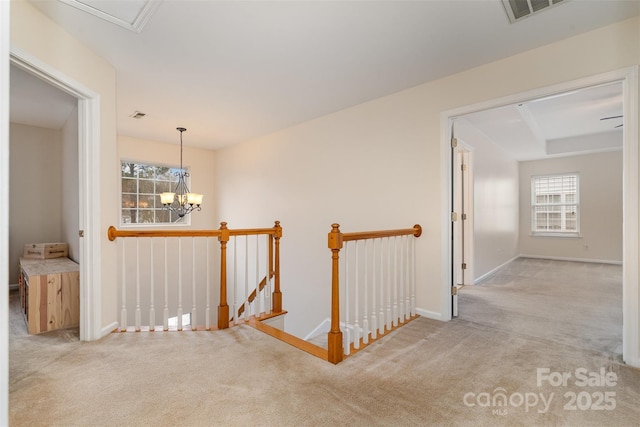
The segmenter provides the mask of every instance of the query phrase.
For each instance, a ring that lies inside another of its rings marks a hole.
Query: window
[[[177,215],[163,207],[160,201],[160,193],[165,192],[170,192],[174,189],[178,178],[174,175],[180,169],[158,165],[151,165],[125,161],[121,161],[121,224],[167,224],[175,222],[179,219]],[[185,223],[189,221],[182,219]]]
[[[559,175],[533,176],[531,182],[532,234],[541,235],[566,235],[577,236],[579,232],[579,174],[563,174]]]

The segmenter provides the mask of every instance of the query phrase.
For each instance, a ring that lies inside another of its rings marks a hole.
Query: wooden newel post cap
[[[274,237],[279,238],[283,237],[282,236],[282,228],[280,224],[280,221],[276,220],[275,223],[274,228],[276,231]]]
[[[229,241],[229,237],[230,235],[229,231],[227,227],[227,222],[222,222],[221,221],[219,230],[221,233],[218,239],[221,242],[225,242]]]
[[[332,230],[328,234],[328,248],[334,250],[338,250],[342,248],[343,244],[343,239],[342,234],[339,229],[339,224],[335,223],[332,226]]]

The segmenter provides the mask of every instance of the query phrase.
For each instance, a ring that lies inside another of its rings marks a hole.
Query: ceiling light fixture
[[[180,170],[174,174],[178,179],[174,192],[165,192],[160,194],[161,202],[163,206],[176,214],[181,219],[194,210],[201,210],[201,206],[203,195],[196,193],[191,193],[188,188],[185,179],[189,177],[189,173],[185,172],[183,168],[183,148],[182,133],[187,129],[179,126],[177,129],[180,133]]]

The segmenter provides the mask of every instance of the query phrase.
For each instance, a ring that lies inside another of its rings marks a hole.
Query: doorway
[[[75,232],[79,238],[78,250],[80,289],[80,340],[86,341],[98,339],[105,334],[101,329],[101,282],[100,267],[101,263],[100,248],[100,151],[100,99],[99,95],[51,66],[24,52],[11,49],[9,57],[10,64],[38,78],[77,99],[78,133],[77,167],[78,183],[78,228]]]
[[[637,262],[624,262],[626,260],[638,260],[638,216],[637,203],[638,199],[637,116],[638,95],[637,90],[637,66],[626,69],[575,81],[462,108],[442,113],[442,129],[451,129],[455,120],[467,114],[541,98],[560,95],[560,94],[615,82],[621,82],[623,89],[623,114],[625,118],[623,141],[623,214],[625,219],[623,233],[625,237],[623,243],[623,290],[625,297],[623,301],[623,358],[626,362],[635,366],[640,364],[638,356],[638,269]],[[455,248],[448,248],[449,259],[445,272],[443,264],[442,306],[445,319],[451,319],[454,313],[455,298],[449,290],[457,280],[457,274],[453,264]],[[450,191],[455,191],[454,180],[451,168],[455,161],[442,159],[443,179]],[[455,197],[448,197],[443,206],[443,225],[446,217],[448,225],[453,211]],[[454,228],[447,225],[445,229],[443,247],[458,243],[452,235]],[[445,132],[442,138],[441,145],[443,152],[453,152],[449,147],[450,132]]]

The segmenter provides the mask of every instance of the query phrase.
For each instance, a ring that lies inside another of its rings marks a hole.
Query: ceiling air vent
[[[512,23],[527,17],[561,3],[570,0],[502,0],[506,11],[510,21]]]

